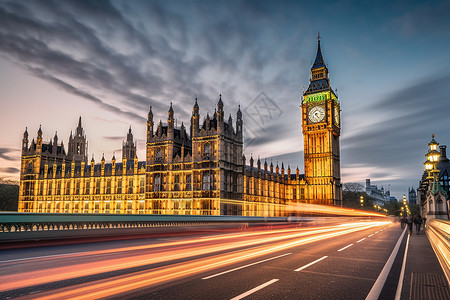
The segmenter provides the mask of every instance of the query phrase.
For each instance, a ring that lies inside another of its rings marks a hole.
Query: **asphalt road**
[[[296,225],[274,228],[250,229],[239,232],[220,232],[216,231],[188,236],[166,236],[158,238],[136,239],[69,245],[60,245],[0,251],[0,298],[47,299],[92,298],[143,299],[364,299],[370,292],[392,252],[402,233],[399,224],[362,222],[357,224],[348,222],[340,225],[303,227]],[[390,285],[397,286],[390,278]],[[384,295],[391,295],[384,290]]]

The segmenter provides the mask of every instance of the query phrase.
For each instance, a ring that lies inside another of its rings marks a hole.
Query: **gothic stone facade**
[[[225,120],[223,103],[220,95],[214,115],[205,117],[200,122],[200,112],[196,99],[193,109],[189,133],[183,123],[177,128],[174,123],[174,110],[171,103],[168,113],[167,124],[160,122],[155,126],[151,107],[147,120],[146,161],[138,161],[135,142],[130,128],[123,146],[121,162],[117,162],[115,157],[107,164],[103,156],[99,165],[93,159],[88,163],[88,145],[80,119],[74,135],[70,135],[67,153],[62,142],[58,143],[57,135],[48,143],[43,143],[41,127],[35,140],[29,143],[27,129],[23,136],[19,206],[20,212],[70,213],[171,214],[269,216],[288,216],[296,203],[334,204],[339,205],[342,198],[340,179],[339,144],[340,126],[339,120],[340,112],[337,97],[330,86],[327,69],[323,60],[319,42],[316,59],[311,71],[310,86],[304,94],[302,103],[303,131],[305,138],[305,175],[299,173],[298,169],[292,174],[289,166],[286,171],[283,165],[274,167],[272,163],[256,161],[251,157],[247,166],[243,152],[243,115],[238,107],[235,123],[231,115]]]

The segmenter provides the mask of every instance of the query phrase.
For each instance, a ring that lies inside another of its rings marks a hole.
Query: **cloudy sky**
[[[363,181],[370,177],[375,184],[389,186],[393,194],[398,197],[407,192],[408,186],[416,187],[422,172],[428,143],[435,132],[437,142],[450,145],[449,115],[450,105],[450,36],[449,1],[287,1],[0,1],[0,177],[14,179],[19,178],[21,137],[26,126],[32,139],[41,123],[45,140],[51,139],[56,131],[67,147],[70,131],[75,129],[80,115],[89,141],[89,154],[99,161],[103,152],[108,161],[114,153],[120,156],[122,143],[130,125],[138,144],[138,157],[143,161],[146,115],[151,104],[156,119],[166,121],[169,104],[173,102],[178,127],[183,121],[188,127],[194,99],[197,94],[202,117],[213,113],[220,93],[224,102],[226,114],[235,117],[238,104],[250,114],[264,100],[276,106],[263,119],[244,117],[246,132],[245,155],[264,158],[303,170],[303,141],[301,133],[300,104],[302,88],[309,84],[309,72],[316,52],[318,31],[320,32],[322,51],[330,72],[332,87],[338,90],[342,111],[341,161],[343,182]]]

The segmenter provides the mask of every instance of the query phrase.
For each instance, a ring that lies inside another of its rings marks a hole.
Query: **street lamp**
[[[361,207],[363,207],[364,199],[362,195],[361,194],[360,199]]]
[[[428,175],[427,179],[431,181],[432,180],[437,181],[437,174],[439,174],[439,170],[435,170],[440,157],[440,153],[437,150],[437,146],[439,145],[434,139],[434,134],[432,134],[432,139],[428,145],[429,149],[426,155],[427,161],[424,163],[425,167],[426,172],[427,171]]]

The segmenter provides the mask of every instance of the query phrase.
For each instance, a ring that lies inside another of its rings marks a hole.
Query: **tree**
[[[373,204],[375,199],[364,192],[343,191],[343,207],[358,209],[369,210],[374,210]],[[363,202],[363,206],[361,206],[360,198],[362,195],[364,200]]]
[[[18,211],[19,185],[2,184],[0,182],[0,211]]]

